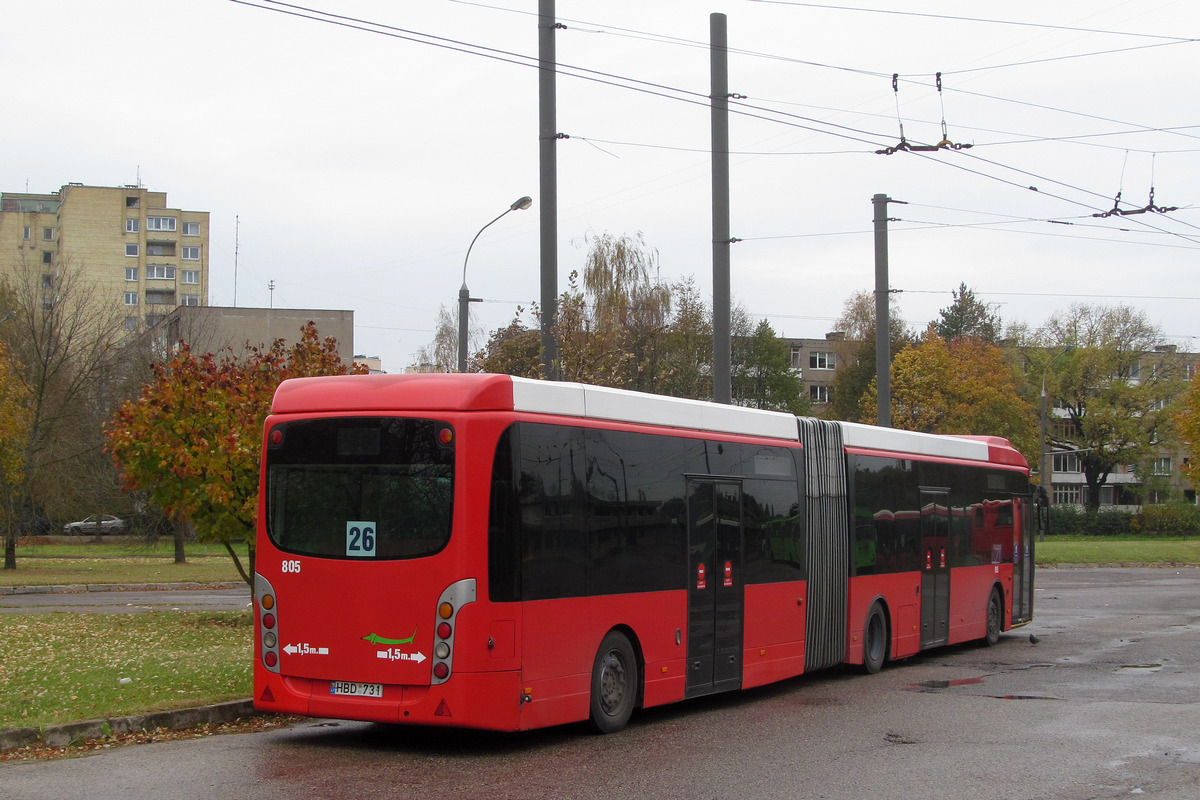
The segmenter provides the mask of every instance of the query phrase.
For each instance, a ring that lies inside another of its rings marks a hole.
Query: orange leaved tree
[[[175,521],[191,521],[201,541],[221,543],[233,559],[241,577],[252,586],[260,450],[263,426],[275,389],[286,378],[352,373],[340,360],[334,338],[321,339],[312,321],[303,326],[301,339],[289,349],[280,338],[267,349],[252,348],[241,360],[231,352],[197,355],[184,343],[169,362],[153,365],[154,376],[137,399],[125,401],[105,429],[106,447],[120,471],[125,488],[142,490]],[[249,564],[243,565],[232,544],[244,540],[249,544]]]

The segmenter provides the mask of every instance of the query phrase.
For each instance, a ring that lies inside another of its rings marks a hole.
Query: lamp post
[[[469,304],[472,300],[466,282],[467,260],[475,242],[483,231],[511,211],[528,209],[532,204],[532,199],[528,196],[523,196],[511,204],[509,208],[481,228],[472,240],[469,246],[464,259],[462,284],[459,293],[458,358],[457,371],[461,373],[466,371],[467,357],[467,349]]]
[[[1039,468],[1041,474],[1042,486],[1047,492],[1047,503],[1052,502],[1052,486],[1050,482],[1051,469],[1046,469],[1048,450],[1047,445],[1047,397],[1045,385],[1046,375],[1055,361],[1075,349],[1073,345],[1068,345],[1048,362],[1042,371],[1041,380],[1041,393],[1040,397],[1041,409],[1039,452],[1040,459]],[[1044,541],[1044,532],[1039,535],[1039,541]]]

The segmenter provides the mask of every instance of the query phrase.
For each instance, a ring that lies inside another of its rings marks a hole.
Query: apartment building
[[[812,403],[814,414],[820,415],[831,398],[836,371],[841,361],[845,358],[847,343],[843,332],[829,332],[823,339],[789,338],[784,339],[790,348],[790,367],[797,372],[802,382],[804,392]]]
[[[209,262],[209,212],[184,210],[168,206],[166,193],[147,190],[141,186],[102,187],[71,183],[50,194],[0,192],[0,274],[15,278],[38,271],[44,287],[56,285],[56,276],[67,269],[93,292],[93,297],[124,309],[126,331],[135,332],[152,327],[178,306],[206,306],[208,302]]]

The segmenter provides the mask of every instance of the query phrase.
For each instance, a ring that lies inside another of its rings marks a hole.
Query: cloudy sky
[[[1007,321],[1035,326],[1073,302],[1135,305],[1182,346],[1200,350],[1200,100],[1200,4],[1187,0],[1063,0],[998,4],[876,0],[847,5],[759,0],[558,0],[558,88],[559,172],[559,282],[582,264],[589,235],[640,233],[659,254],[663,281],[692,276],[706,292],[711,286],[708,35],[710,12],[727,14],[732,110],[730,129],[734,299],[788,336],[823,336],[850,292],[873,289],[872,196],[880,192],[908,204],[891,206],[891,280],[906,320],[918,330],[951,302],[950,291],[965,281]],[[356,352],[382,356],[386,371],[400,372],[432,336],[439,305],[455,305],[467,246],[479,229],[521,195],[532,195],[535,208],[511,213],[484,232],[471,253],[467,278],[484,328],[499,328],[539,295],[537,0],[313,0],[303,9],[266,0],[41,0],[0,9],[0,48],[5,65],[0,191],[50,192],[69,182],[109,186],[138,183],[167,193],[171,206],[212,212],[210,301],[215,305],[353,309]],[[932,145],[944,138],[971,149],[876,155],[901,140]],[[1099,212],[1147,208],[1153,187],[1154,205],[1178,211],[1094,217]]]

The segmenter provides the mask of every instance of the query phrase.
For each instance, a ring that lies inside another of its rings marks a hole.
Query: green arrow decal
[[[382,637],[374,633],[368,635],[361,638],[374,644],[384,644],[395,645],[408,644],[414,641],[416,633],[416,629],[414,629],[414,634],[408,638],[402,639],[393,639]]]

